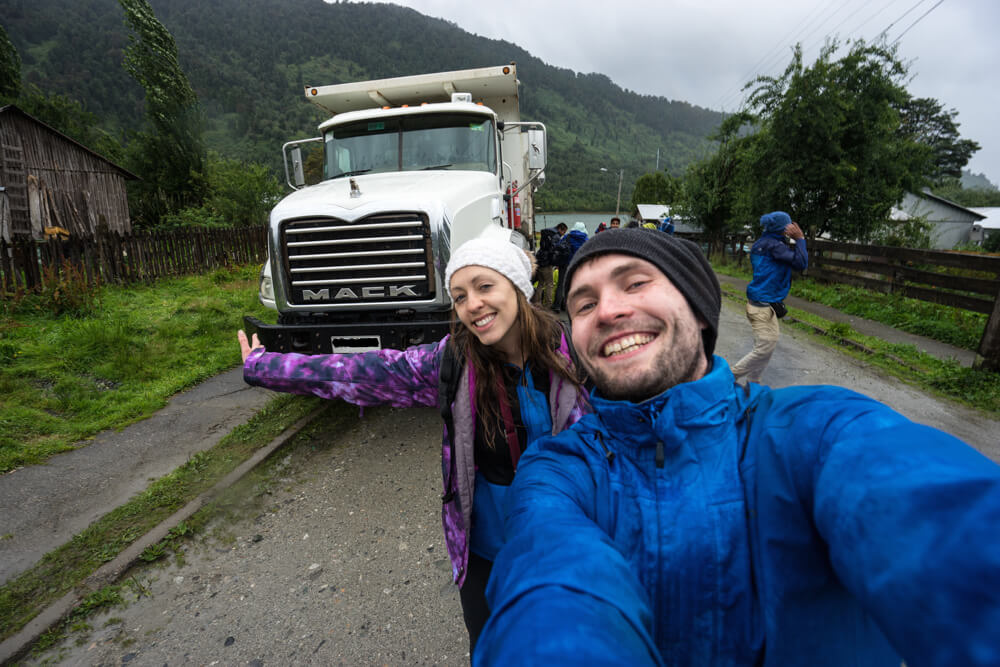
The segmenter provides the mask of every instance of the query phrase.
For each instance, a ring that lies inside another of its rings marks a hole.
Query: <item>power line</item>
[[[744,82],[771,70],[780,62],[780,54],[775,55],[775,50],[783,48],[780,41],[778,46],[767,52],[755,65],[751,73],[744,76]],[[842,10],[851,3],[847,0],[832,12],[821,18],[816,26],[798,42],[802,47],[803,54],[816,43],[806,45],[806,41]],[[897,17],[884,29],[879,34],[885,34],[927,0],[916,0],[918,1]],[[900,0],[890,0],[857,26],[849,35],[857,33],[865,25]],[[896,43],[912,28],[941,4],[945,1],[939,0],[935,4],[898,35],[892,44]],[[816,9],[823,5],[818,5],[808,17],[789,32],[783,41],[787,40],[801,26],[803,31],[816,20]],[[855,9],[833,29],[824,36],[824,43],[838,29],[859,13],[866,6],[863,4]],[[720,98],[720,105],[722,109],[741,94],[745,84],[741,84],[738,88]]]
[[[811,22],[815,13],[824,8],[824,2],[820,0],[809,13],[792,28],[769,50],[760,58],[740,80],[742,82],[748,81],[754,74],[760,70],[762,64],[766,61],[771,58],[775,51],[785,48],[789,38],[804,24]],[[726,93],[718,100],[717,104],[723,106],[734,93]],[[742,88],[742,83],[740,83],[737,89],[737,94]]]
[[[938,0],[938,2],[929,9],[901,33],[897,37],[891,44],[895,44],[912,28],[930,13],[944,2],[944,0]]]
[[[801,38],[795,40],[802,48],[803,60],[808,60],[805,54],[821,42],[825,43],[829,38],[831,31],[825,33],[821,41],[810,39],[819,32],[825,30],[827,25],[838,15],[845,10],[849,10],[852,0],[845,0],[840,5],[828,5],[816,16],[810,16],[802,27],[797,26],[784,37],[785,44],[779,43],[778,49],[791,47],[788,40],[798,29],[805,33]],[[751,76],[760,76],[772,71],[781,64],[783,58],[780,53],[774,54],[773,48],[754,68],[751,73],[744,77],[743,82],[751,80]],[[743,93],[744,84],[740,84],[736,89],[723,96],[721,106],[723,108]],[[841,21],[837,28],[866,7],[865,0],[861,0],[861,5],[851,11],[847,18]],[[899,0],[889,0],[890,4]]]
[[[908,10],[898,17],[885,28],[880,34],[887,34],[890,29],[907,15],[915,9],[926,0],[918,0],[915,4],[911,6]]]
[[[847,34],[850,36],[856,35],[865,25],[876,18],[881,13],[897,3],[900,0],[892,0],[862,22],[862,23],[858,25],[851,31]]]
[[[838,30],[846,23],[856,16],[861,10],[868,8],[868,3],[862,3],[850,14],[829,32],[836,35]],[[884,5],[883,9],[886,7]]]

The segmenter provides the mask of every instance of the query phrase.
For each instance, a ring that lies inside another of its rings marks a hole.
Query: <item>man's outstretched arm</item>
[[[596,481],[575,434],[539,441],[521,460],[509,498],[506,521],[507,541],[495,562],[486,595],[492,614],[478,641],[473,663],[481,665],[515,665],[556,663],[654,665],[662,664],[650,631],[651,616],[645,591],[608,535],[595,522],[597,495],[607,491]]]

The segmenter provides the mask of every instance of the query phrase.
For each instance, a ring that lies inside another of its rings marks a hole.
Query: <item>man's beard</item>
[[[591,367],[585,359],[581,358],[582,363],[596,386],[600,396],[612,400],[622,400],[639,403],[655,396],[678,384],[695,380],[700,377],[699,371],[704,361],[703,343],[700,328],[687,326],[678,327],[675,321],[675,326],[670,332],[670,343],[663,347],[646,369],[638,374],[618,374],[613,377],[601,369]]]

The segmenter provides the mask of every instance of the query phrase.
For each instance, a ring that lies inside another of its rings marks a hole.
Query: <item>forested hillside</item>
[[[661,168],[679,175],[689,162],[705,156],[710,147],[706,138],[721,122],[721,114],[687,104],[625,91],[601,74],[579,74],[547,65],[512,43],[474,36],[454,24],[393,5],[361,3],[327,4],[319,0],[150,0],[155,13],[176,39],[180,63],[197,93],[207,120],[206,145],[224,156],[257,161],[278,169],[282,142],[314,135],[322,114],[303,99],[304,86],[518,62],[523,117],[544,122],[550,130],[550,160],[540,205],[547,210],[606,210],[614,207],[619,169],[625,169],[622,200],[627,202],[634,182],[643,173],[655,170],[658,149]],[[23,82],[81,101],[111,131],[124,138],[142,122],[143,91],[122,68],[122,50],[130,41],[117,0],[4,0],[3,25],[21,57]]]

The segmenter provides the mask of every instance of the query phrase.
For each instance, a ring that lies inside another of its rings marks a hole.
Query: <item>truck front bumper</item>
[[[341,323],[319,324],[268,324],[250,316],[244,316],[244,324],[248,338],[255,332],[260,341],[269,352],[293,352],[307,354],[352,353],[388,348],[401,350],[413,345],[438,341],[448,333],[450,325],[449,319],[422,321],[403,321],[396,323]]]

